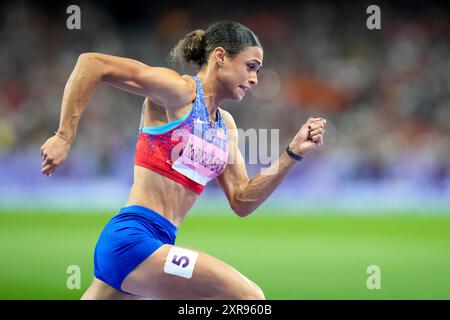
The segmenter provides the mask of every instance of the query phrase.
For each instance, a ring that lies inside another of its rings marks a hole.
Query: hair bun
[[[171,64],[180,65],[184,66],[187,62],[188,63],[192,62],[201,67],[206,61],[205,50],[205,30],[201,29],[197,29],[189,33],[174,47],[169,55],[169,61]]]

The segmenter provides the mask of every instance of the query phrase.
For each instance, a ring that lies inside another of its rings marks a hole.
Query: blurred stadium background
[[[279,188],[257,212],[245,219],[235,218],[216,182],[210,184],[181,227],[177,243],[202,250],[231,264],[261,286],[269,299],[450,299],[450,16],[447,5],[431,1],[362,2],[304,1],[212,2],[201,0],[190,3],[179,1],[129,1],[125,2],[75,1],[44,2],[18,1],[0,2],[0,299],[78,299],[92,280],[94,245],[105,223],[125,204],[132,181],[133,159],[142,102],[142,98],[102,85],[96,91],[80,122],[76,139],[68,159],[49,180],[40,175],[40,147],[58,127],[60,107],[64,86],[80,53],[92,51],[134,58],[150,65],[166,66],[166,55],[179,39],[193,29],[204,28],[216,20],[236,20],[251,28],[259,36],[264,48],[264,69],[260,74],[260,85],[240,104],[227,103],[223,106],[234,115],[239,128],[280,129],[280,153],[309,116],[323,116],[329,121],[324,149],[307,158],[293,170]],[[368,4],[378,4],[381,9],[382,30],[367,30]],[[76,3],[81,9],[81,30],[68,30],[66,7]],[[81,290],[69,290],[66,286],[68,265],[81,266]],[[381,290],[369,290],[366,285],[369,265],[378,265],[381,270]],[[248,164],[250,176],[259,172],[260,164]]]

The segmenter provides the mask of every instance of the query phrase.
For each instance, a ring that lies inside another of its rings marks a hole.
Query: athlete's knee
[[[253,300],[265,300],[265,296],[261,288],[252,281],[245,276],[243,274],[242,277],[246,280],[246,284],[250,286],[250,289],[246,291],[247,296],[248,297],[244,299]]]
[[[261,288],[255,284],[254,284],[256,292],[256,296],[257,296],[256,300],[266,300],[265,295]]]
[[[261,288],[255,284],[253,283],[251,284],[253,284],[251,289],[247,291],[246,295],[247,295],[245,299],[248,300],[265,300],[265,296]]]
[[[231,297],[227,297],[226,299],[237,300],[265,300],[265,296],[262,290],[257,285],[250,281],[246,282],[242,282],[238,289],[232,293]]]
[[[265,297],[262,291],[263,290],[258,290],[254,287],[250,287],[239,291],[240,292],[236,292],[234,296],[230,297],[230,299],[235,300],[265,300]]]

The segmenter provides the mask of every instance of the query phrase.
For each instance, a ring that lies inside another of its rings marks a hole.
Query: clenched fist
[[[321,118],[309,118],[307,121],[300,129],[289,145],[292,151],[297,155],[304,156],[308,153],[318,148],[323,145],[326,121],[325,119]]]

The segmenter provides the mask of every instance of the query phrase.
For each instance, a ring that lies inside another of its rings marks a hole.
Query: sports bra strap
[[[139,131],[140,133],[144,125],[144,121],[145,105],[145,98],[142,106],[141,116],[140,117]]]

